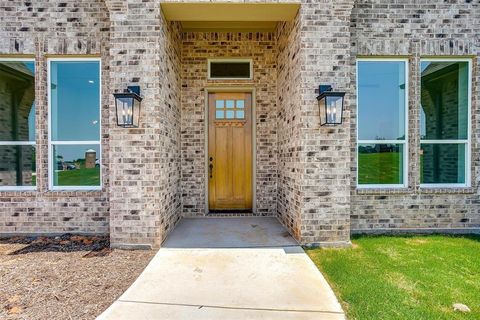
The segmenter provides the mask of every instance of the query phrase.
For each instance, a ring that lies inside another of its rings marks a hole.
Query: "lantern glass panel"
[[[342,111],[343,97],[341,96],[326,96],[326,109],[327,123],[330,124],[341,124],[342,120]]]
[[[133,107],[134,101],[133,97],[128,96],[125,96],[121,97],[116,97],[117,115],[117,119],[119,127],[120,126],[128,127],[133,125]]]
[[[321,125],[332,125],[341,124],[342,122],[343,99],[343,95],[341,93],[337,95],[325,95],[319,99],[318,103],[320,111]]]
[[[140,111],[141,101],[135,98],[133,98],[133,120],[132,125],[135,127],[139,127]]]
[[[326,118],[327,113],[326,108],[326,98],[325,96],[318,100],[318,101],[320,116],[320,121],[322,126],[326,124],[327,116]]]

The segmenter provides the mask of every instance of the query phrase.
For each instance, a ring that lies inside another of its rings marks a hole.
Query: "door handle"
[[[209,169],[209,174],[210,178],[213,178],[213,162],[212,164],[213,158],[211,157],[208,159],[210,160]]]

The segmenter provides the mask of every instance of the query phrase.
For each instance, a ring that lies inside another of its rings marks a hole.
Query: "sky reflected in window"
[[[405,85],[406,81],[405,76],[405,62],[399,61],[358,61],[358,136],[359,140],[395,140],[404,139],[405,135]]]
[[[52,124],[52,141],[94,141],[100,139],[99,76],[99,62],[95,61],[53,61],[51,64],[51,94]]]

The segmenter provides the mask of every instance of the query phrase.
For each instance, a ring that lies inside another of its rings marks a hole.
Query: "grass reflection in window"
[[[359,184],[399,184],[403,183],[403,162],[402,158],[403,154],[403,146],[399,144],[398,145],[390,144],[375,144],[373,145],[360,145],[359,148],[358,164],[359,162],[358,175],[358,180]]]

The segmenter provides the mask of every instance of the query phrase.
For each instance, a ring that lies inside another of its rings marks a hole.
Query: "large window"
[[[30,59],[0,59],[0,190],[22,190],[35,189],[36,183],[36,161],[35,138],[35,70],[34,61]]]
[[[358,169],[357,182],[359,187],[405,187],[407,178],[407,94],[408,82],[407,67],[408,63],[406,59],[384,59],[380,60],[360,59],[357,63],[357,96],[358,100],[357,109],[358,128],[357,133],[358,148],[357,157]]]
[[[421,99],[420,122],[421,146],[420,154],[421,174],[421,184],[428,186],[468,186],[470,182],[469,172],[470,168],[470,83],[470,60],[424,59],[421,63]]]
[[[51,189],[101,189],[101,180],[100,107],[100,59],[49,59],[49,113],[50,117],[49,126],[49,183]]]

